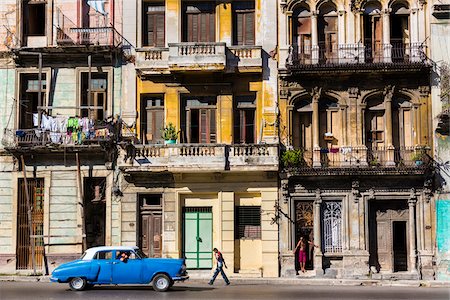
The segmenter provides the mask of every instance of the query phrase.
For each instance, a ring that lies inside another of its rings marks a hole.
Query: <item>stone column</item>
[[[317,14],[318,13],[317,11],[313,11],[312,13],[311,11],[311,28],[312,48],[312,63],[314,64],[318,63],[319,55],[318,36]]]
[[[322,259],[323,253],[322,255],[321,232],[321,206],[322,202],[320,189],[316,189],[316,197],[314,203],[314,244],[319,246],[319,248],[315,248],[314,255],[314,270],[316,271],[316,275],[323,275]]]
[[[384,62],[391,62],[391,51],[392,47],[390,43],[390,9],[385,9],[382,11],[382,15],[383,41],[383,52]]]
[[[320,159],[320,133],[319,128],[320,124],[319,111],[319,100],[321,92],[321,88],[315,87],[312,93],[312,107],[313,113],[312,111],[313,141],[313,167],[319,167],[321,166]]]
[[[408,200],[409,210],[409,221],[408,219],[409,225],[409,260],[410,272],[417,272],[416,263],[416,247],[415,224],[415,208],[417,200],[417,198],[415,194],[415,189],[413,188],[412,187],[410,195],[410,199]]]
[[[384,96],[385,118],[385,146],[387,150],[386,155],[386,166],[391,166],[395,165],[394,158],[394,148],[393,144],[392,115],[392,99],[395,87],[388,86],[385,87]]]

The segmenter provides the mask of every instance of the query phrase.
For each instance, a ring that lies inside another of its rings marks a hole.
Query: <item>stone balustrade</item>
[[[262,144],[254,145],[231,145],[209,144],[177,144],[175,145],[135,145],[121,150],[119,161],[119,166],[123,168],[140,170],[167,171],[178,172],[199,171],[210,171],[239,170],[243,169],[250,170],[278,171],[278,146]]]

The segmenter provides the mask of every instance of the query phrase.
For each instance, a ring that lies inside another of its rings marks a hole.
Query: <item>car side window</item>
[[[112,251],[100,251],[95,254],[94,259],[101,260],[109,260],[113,257],[112,255]]]

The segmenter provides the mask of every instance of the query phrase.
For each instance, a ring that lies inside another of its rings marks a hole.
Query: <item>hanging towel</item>
[[[101,14],[105,15],[107,14],[105,10],[105,4],[106,0],[87,0],[87,4],[95,10]]]

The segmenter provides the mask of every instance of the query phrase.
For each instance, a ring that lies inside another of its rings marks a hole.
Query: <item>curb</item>
[[[432,287],[441,288],[450,287],[450,282],[444,281],[428,281],[406,280],[362,280],[340,279],[316,279],[294,278],[237,278],[229,277],[233,285],[289,285],[312,286],[359,286],[408,287]],[[8,276],[0,276],[0,282],[37,282],[50,283],[50,276],[29,276],[12,275]],[[192,284],[207,284],[209,278],[192,277],[185,283]]]

